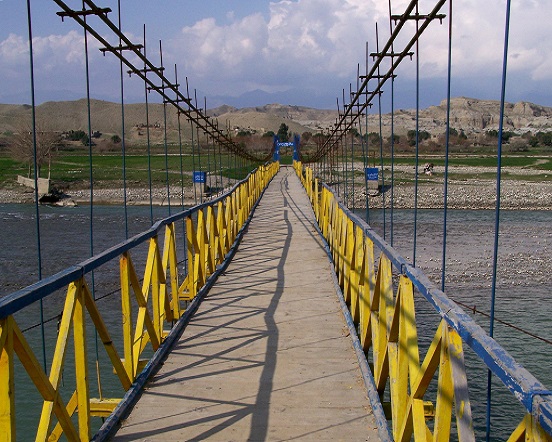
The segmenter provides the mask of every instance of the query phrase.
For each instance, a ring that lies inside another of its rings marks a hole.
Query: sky
[[[148,57],[159,66],[161,41],[167,76],[173,78],[176,64],[180,84],[187,76],[191,90],[196,89],[201,101],[205,95],[209,108],[224,104],[242,107],[275,103],[335,109],[337,96],[341,105],[343,90],[356,89],[357,66],[365,67],[366,42],[370,52],[376,51],[376,22],[380,49],[389,37],[388,0],[283,0],[279,1],[251,0],[121,0],[121,28],[134,43],[142,43],[145,24]],[[452,74],[452,96],[499,100],[503,59],[506,0],[453,0]],[[35,87],[37,102],[78,99],[86,96],[83,30],[71,19],[62,20],[56,14],[60,9],[54,0],[31,0]],[[552,3],[548,0],[512,0],[506,100],[512,102],[527,101],[552,107]],[[30,82],[27,15],[26,2],[22,0],[0,0],[0,103],[30,104]],[[439,104],[447,95],[448,17],[442,24],[435,20],[421,37],[419,47],[420,107]],[[97,42],[89,40],[90,56],[91,94],[93,98],[120,101],[119,63],[112,54],[102,55]],[[397,72],[394,103],[397,108],[414,108],[416,103],[416,56],[412,61],[405,59]],[[138,79],[124,77],[125,102],[144,102],[144,86]],[[415,25],[412,21],[403,30],[394,49],[399,51],[413,35]],[[111,7],[110,19],[118,24],[117,0],[96,0],[97,7]],[[91,18],[89,23],[114,45],[118,44],[112,33],[100,24],[99,19]],[[392,14],[402,14],[409,0],[392,0]],[[419,0],[420,14],[429,13],[437,1]],[[388,84],[382,96],[382,108],[389,109],[391,96]],[[64,0],[74,10],[82,7],[81,0]],[[441,11],[449,15],[447,2]]]

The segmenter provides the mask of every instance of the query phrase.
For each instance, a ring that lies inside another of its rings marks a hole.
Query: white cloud
[[[462,76],[491,75],[500,75],[502,71],[506,15],[505,2],[497,0],[488,0],[484,2],[473,0],[464,0],[455,2],[453,40],[454,50],[453,54],[454,74]],[[525,72],[528,78],[542,78],[543,68],[552,55],[552,43],[549,37],[549,21],[552,16],[542,13],[551,9],[548,0],[518,1],[512,3],[510,24],[508,68],[510,72]],[[548,78],[552,78],[552,72],[548,71]]]
[[[28,58],[28,47],[27,40],[23,39],[23,37],[13,34],[9,34],[8,38],[0,43],[0,56],[3,62],[7,64],[20,62],[24,58]]]
[[[84,44],[84,36],[73,30],[64,35],[51,35],[43,37],[33,37],[33,58],[37,72],[49,71],[63,69],[69,69],[73,66],[84,66],[84,56],[83,52]],[[11,33],[4,41],[0,42],[0,65],[7,67],[17,67],[24,64],[28,64],[29,60],[29,49],[28,40],[20,36]],[[99,45],[95,40],[89,39],[89,49],[95,53]]]
[[[379,24],[380,50],[389,36],[388,2],[372,0],[283,0],[270,2],[268,16],[256,13],[243,17],[228,11],[222,24],[211,18],[205,18],[177,31],[168,29],[163,42],[165,67],[178,63],[179,76],[189,76],[191,85],[212,94],[238,95],[255,88],[278,92],[292,87],[318,90],[332,88],[335,95],[355,80],[357,62],[364,66],[365,42],[369,42],[370,51],[375,51],[375,21]],[[503,48],[505,5],[504,0],[455,0],[454,6],[453,51],[453,74],[458,77],[500,76]],[[512,5],[509,68],[517,74],[523,74],[528,81],[552,79],[552,41],[549,37],[549,0],[514,0]],[[52,35],[34,38],[36,70],[43,73],[83,68],[83,32],[70,31],[64,35]],[[431,24],[420,40],[421,76],[425,78],[444,77],[447,71],[448,23],[446,18],[442,25],[437,21]],[[26,38],[11,33],[0,45],[0,71],[3,77],[15,74],[29,60]],[[404,29],[395,46],[395,51],[401,50],[416,30],[412,21]],[[398,75],[410,79],[415,76],[414,65],[405,60]],[[106,71],[108,61],[92,62],[92,68],[98,77]],[[404,11],[409,0],[394,0],[392,13],[399,14]],[[427,13],[436,5],[434,0],[420,0],[420,13]],[[99,58],[99,51],[91,49],[94,59]],[[440,11],[448,15],[448,3]],[[90,39],[91,47],[98,48],[97,43]],[[158,59],[149,49],[150,59]]]
[[[238,74],[247,67],[248,61],[258,56],[266,45],[267,32],[264,20],[260,14],[255,14],[233,22],[229,25],[218,26],[214,18],[203,19],[190,27],[186,27],[181,30],[181,35],[174,39],[169,44],[174,57],[183,57],[185,67],[199,75],[210,75],[214,72],[226,75],[234,73]]]
[[[61,91],[70,92],[75,96],[81,96],[85,95],[84,76],[85,59],[84,54],[84,38],[83,33],[72,30],[65,34],[61,34],[33,37],[33,61],[35,77],[35,88],[40,97],[42,91]],[[5,40],[0,42],[0,78],[2,82],[2,89],[0,93],[0,101],[6,97],[26,96],[29,92],[30,88],[29,57],[29,46],[27,38],[11,33]],[[99,50],[100,44],[94,39],[89,37],[89,57],[92,76],[101,79],[105,78],[106,69],[111,63],[106,63]]]
[[[389,37],[388,3],[374,0],[285,0],[270,3],[269,18],[265,21],[261,15],[255,15],[220,26],[212,19],[201,21],[183,31],[181,56],[192,61],[187,62],[191,78],[197,77],[210,81],[224,79],[240,91],[255,84],[267,89],[281,87],[320,87],[331,82],[338,84],[336,93],[350,81],[355,82],[356,64],[364,65],[365,44],[368,40],[370,51],[375,51],[375,21],[379,24],[380,50]],[[502,0],[455,0],[454,5],[453,52],[453,74],[461,77],[500,76],[503,52],[505,4]],[[526,72],[528,79],[542,80],[551,77],[552,41],[549,37],[549,18],[541,12],[549,10],[548,0],[514,0],[512,10],[509,66],[512,72]],[[448,36],[448,17],[441,24],[435,20],[424,33],[420,42],[421,77],[426,78],[445,77],[447,70]],[[415,26],[413,22],[405,26],[395,46],[396,51],[401,50],[414,34]],[[415,77],[414,65],[405,60],[399,74],[408,78]],[[392,14],[401,14],[409,2],[405,0],[394,0]],[[420,14],[429,13],[436,1],[420,1]],[[439,11],[448,16],[448,2]]]

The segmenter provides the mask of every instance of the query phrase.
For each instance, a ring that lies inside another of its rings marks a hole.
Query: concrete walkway
[[[307,196],[292,168],[283,167],[268,188],[256,212],[233,261],[206,298],[161,369],[151,382],[131,414],[117,434],[114,440],[171,441],[198,440],[234,441],[295,440],[359,441],[379,440],[375,423],[352,345],[336,294],[331,275],[331,266],[313,225],[314,217]]]

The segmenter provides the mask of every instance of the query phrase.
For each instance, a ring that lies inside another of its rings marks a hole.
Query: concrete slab
[[[218,280],[159,372],[149,384],[140,400],[117,434],[115,440],[169,441],[198,440],[229,441],[299,440],[366,441],[380,440],[355,355],[331,277],[331,267],[314,226],[314,217],[307,197],[292,168],[282,168],[267,190],[256,211],[246,235],[225,275]]]

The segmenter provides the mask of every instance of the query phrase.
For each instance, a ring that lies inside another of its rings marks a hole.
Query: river
[[[549,277],[552,270],[552,212],[526,211],[505,211],[501,213],[496,301],[496,317],[508,323],[550,341],[552,337],[552,308]],[[485,313],[490,312],[491,281],[494,232],[494,212],[452,210],[448,214],[445,292],[453,299]],[[0,204],[0,229],[4,241],[0,250],[0,297],[37,281],[38,271],[35,210],[33,205]],[[86,206],[71,208],[40,207],[40,220],[42,261],[42,276],[46,277],[90,256],[90,208]],[[495,323],[495,339],[546,386],[552,387],[550,344],[500,323]],[[419,210],[417,217],[416,263],[436,284],[440,285],[443,235],[443,213],[437,210]],[[117,206],[94,206],[93,211],[93,246],[96,253],[126,239],[124,208]],[[493,440],[504,440],[521,418],[521,408],[496,380],[493,384],[493,406],[492,430]],[[470,349],[466,349],[470,393],[478,440],[484,435],[484,421],[486,397],[486,372]],[[414,214],[412,210],[395,210],[393,217],[393,246],[406,258],[412,262],[413,250]],[[138,233],[151,226],[149,207],[129,206],[128,211],[128,236]],[[433,330],[436,317],[423,299],[418,299],[416,315],[421,329]],[[117,287],[100,271],[93,282],[98,296],[117,291]],[[63,294],[44,304],[45,319],[53,318],[61,311]],[[37,307],[17,319],[22,329],[37,325],[40,315]],[[383,236],[383,213],[378,210],[370,210],[371,226]],[[31,407],[39,398],[31,393],[18,398],[18,405]],[[488,318],[472,310],[470,315],[488,331]],[[154,207],[154,220],[168,215],[168,207]],[[390,210],[386,210],[385,236],[389,242],[391,233]],[[118,302],[116,295],[104,300],[107,313]],[[26,332],[27,340],[40,339],[39,328]],[[18,421],[19,428],[36,426],[36,421]],[[55,336],[51,332],[47,337],[48,354]],[[432,336],[420,339],[422,349]],[[113,395],[120,395],[120,388],[113,386]],[[117,324],[117,315],[106,320]],[[116,264],[109,272],[118,271]]]

